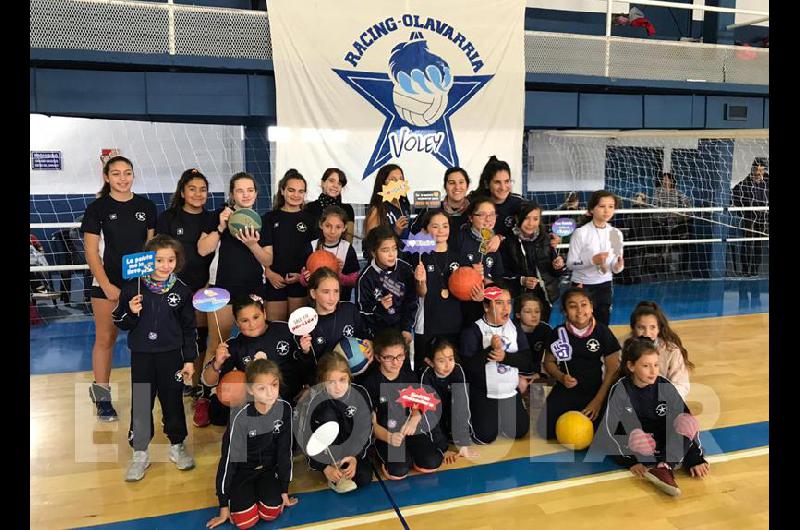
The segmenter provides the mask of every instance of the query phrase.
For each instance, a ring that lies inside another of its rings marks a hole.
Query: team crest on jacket
[[[468,261],[472,262],[474,258],[474,254],[470,253],[468,253],[467,256]]]
[[[433,264],[428,264],[427,267],[427,271],[430,272],[434,272],[435,268]]]
[[[450,273],[451,272],[453,272],[459,268],[459,263],[457,262],[451,262],[449,266]]]
[[[116,220],[118,217],[116,213],[111,213],[109,216],[109,220]]]
[[[320,345],[322,345],[325,341],[324,337],[320,336],[316,338],[316,343]]]
[[[242,363],[245,367],[253,360],[251,356],[246,356],[242,358]]]
[[[170,293],[167,297],[167,302],[170,307],[176,307],[180,304],[181,300],[181,298],[179,294],[175,293]]]
[[[594,353],[599,351],[600,347],[600,342],[596,339],[593,338],[588,341],[587,340],[586,346],[589,351]]]
[[[397,421],[393,419],[389,419],[387,422],[387,426],[389,429],[393,429],[397,427]]]
[[[666,415],[668,407],[667,407],[666,403],[660,403],[656,406],[655,411],[657,415],[662,417]]]
[[[277,343],[276,348],[277,353],[282,356],[286,356],[288,354],[290,347],[288,342],[282,340]]]
[[[505,226],[509,228],[513,227],[515,220],[514,216],[510,216],[506,218],[504,222]]]
[[[305,223],[301,221],[302,222],[298,222],[296,226],[297,230],[302,233],[306,232],[307,228],[306,224]]]
[[[343,336],[348,337],[352,337],[354,333],[354,331],[353,326],[348,324],[349,325],[344,326],[343,330],[342,331]]]
[[[257,430],[250,430],[248,433],[248,437],[252,438],[256,436],[257,436]]]
[[[486,260],[486,264],[488,268],[491,268],[493,266],[494,260],[492,257],[487,257]]]
[[[381,297],[381,291],[379,288],[375,288],[374,293],[373,293],[376,300],[379,300]]]
[[[459,160],[450,118],[460,109],[492,79],[494,75],[453,75],[459,73],[477,74],[485,65],[480,53],[473,43],[465,44],[469,40],[444,21],[412,14],[406,14],[382,20],[354,39],[353,48],[344,54],[344,61],[354,68],[369,51],[370,45],[362,46],[364,35],[371,34],[374,40],[381,37],[390,40],[391,51],[386,60],[386,71],[333,70],[341,79],[370,104],[385,118],[373,152],[364,170],[363,180],[392,158],[402,158],[403,153],[423,153],[432,156],[446,167],[459,166]],[[401,37],[401,27],[412,30],[407,41]],[[436,37],[429,48],[428,35]],[[375,33],[375,27],[381,27],[383,35]]]
[[[345,410],[345,415],[350,418],[354,417],[358,409],[354,406],[348,406]]]
[[[146,216],[145,212],[136,212],[135,216],[137,220],[143,222],[146,220]]]
[[[279,419],[274,421],[273,426],[273,433],[275,434],[279,434],[281,429],[283,425],[283,421]]]
[[[180,236],[184,234],[184,229],[181,227],[180,227],[176,229],[176,235]]]

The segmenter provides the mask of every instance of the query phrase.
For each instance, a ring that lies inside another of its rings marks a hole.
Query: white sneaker
[[[175,463],[177,468],[180,470],[189,470],[195,468],[195,463],[193,458],[187,451],[183,442],[179,444],[170,445],[170,460]]]
[[[149,455],[147,451],[134,451],[133,456],[129,464],[124,481],[132,482],[141,480],[144,476],[146,469],[150,466]]]

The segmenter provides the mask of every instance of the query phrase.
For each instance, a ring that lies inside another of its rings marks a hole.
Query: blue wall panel
[[[764,128],[769,128],[769,99],[764,99],[764,105],[763,118]]]
[[[692,118],[693,96],[652,95],[644,95],[644,128],[692,128]]]
[[[708,96],[706,103],[706,128],[721,128],[742,129],[763,128],[764,124],[763,117],[764,107],[762,98],[737,97],[721,96]],[[747,120],[725,120],[725,104],[732,105],[746,105],[748,108],[748,116]]]
[[[525,126],[530,128],[549,127],[578,127],[578,93],[533,91],[527,91],[525,97]]]
[[[642,118],[642,96],[638,95],[606,94],[580,94],[579,126],[591,128],[639,128],[643,127]]]
[[[692,128],[705,128],[705,116],[706,100],[705,96],[698,96],[694,95],[692,98]]]
[[[34,113],[37,112],[36,93],[36,77],[35,73],[36,69],[29,69],[30,73],[29,83],[30,99],[30,112]]]
[[[248,84],[250,115],[276,118],[275,82],[273,77],[257,76],[248,76]]]
[[[91,115],[147,114],[145,101],[145,73],[139,72],[91,71],[79,70],[35,69],[37,112],[70,114],[83,113]]]
[[[214,116],[249,116],[248,84],[246,76],[231,74],[216,74],[155,72],[147,74],[147,105],[149,113],[161,115],[174,114]]]

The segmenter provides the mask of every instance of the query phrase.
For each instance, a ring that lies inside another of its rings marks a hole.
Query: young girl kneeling
[[[615,460],[629,469],[636,476],[646,478],[660,490],[670,495],[678,496],[681,492],[674,478],[673,469],[681,466],[693,477],[705,477],[709,471],[709,464],[703,457],[703,452],[699,437],[699,424],[691,413],[674,385],[659,375],[659,356],[655,343],[646,337],[629,338],[625,343],[619,372],[620,380],[611,388],[601,435]]]
[[[372,443],[372,404],[365,388],[352,382],[352,377],[347,360],[340,355],[330,352],[322,356],[318,363],[317,373],[319,385],[309,393],[310,399],[304,399],[301,405],[301,433],[298,440],[306,452],[306,445],[313,432],[327,422],[335,422],[339,427],[338,435],[329,447],[329,453],[325,451],[316,455],[307,455],[309,467],[323,473],[328,482],[329,487],[338,493],[345,493],[369,484],[372,479],[372,469],[367,459],[367,452]]]
[[[235,410],[222,440],[222,452],[216,477],[216,492],[220,507],[220,514],[208,522],[206,527],[213,528],[229,520],[239,529],[251,528],[261,519],[271,522],[279,517],[285,507],[297,504],[298,499],[288,497],[289,484],[292,479],[292,409],[289,403],[280,398],[281,371],[274,362],[264,359],[257,359],[249,364],[246,371],[247,393],[252,401]]]

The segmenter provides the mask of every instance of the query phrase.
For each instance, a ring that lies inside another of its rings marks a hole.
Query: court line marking
[[[628,470],[621,470],[560,481],[534,485],[512,490],[503,490],[487,494],[463,497],[447,501],[403,508],[403,515],[407,518],[415,515],[419,515],[466,506],[470,506],[509,499],[521,496],[558,490],[602,482],[618,480],[633,477]],[[394,511],[385,511],[358,517],[334,520],[324,523],[317,522],[298,526],[287,527],[287,530],[299,530],[313,528],[317,530],[333,530],[383,521],[393,519],[397,517]],[[712,455],[706,458],[712,464],[723,463],[740,459],[769,455],[769,445],[762,447],[735,452]]]

